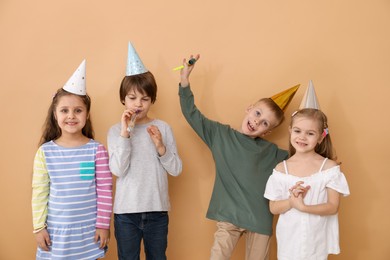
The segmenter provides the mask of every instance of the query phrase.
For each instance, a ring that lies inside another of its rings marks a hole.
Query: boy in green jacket
[[[263,139],[266,134],[270,133],[272,129],[280,125],[284,118],[284,111],[300,85],[294,87],[270,98],[263,98],[248,107],[240,129],[236,130],[227,125],[206,118],[197,108],[194,103],[194,97],[190,87],[189,76],[195,65],[189,65],[184,58],[181,73],[181,81],[179,87],[180,102],[183,115],[200,138],[204,141],[211,151],[215,162],[216,174],[214,186],[207,214],[207,218],[218,221],[211,253],[210,259],[230,259],[235,246],[242,235],[246,234],[246,260],[262,259],[268,259],[269,243],[272,232],[272,224],[273,216],[270,212],[268,200],[263,197],[266,183],[274,167],[280,162],[288,157],[287,151],[279,149],[276,145]],[[199,54],[195,57],[191,56],[190,59],[199,60]]]

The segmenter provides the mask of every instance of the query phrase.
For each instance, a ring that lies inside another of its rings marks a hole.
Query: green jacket
[[[288,154],[287,151],[279,149],[276,145],[261,138],[251,138],[233,129],[229,126],[207,119],[197,108],[194,103],[194,97],[190,87],[183,88],[179,86],[179,93],[182,112],[188,122],[201,139],[206,143],[212,153],[216,168],[216,174],[214,186],[207,214],[207,218],[219,221],[223,221],[231,223],[241,228],[254,232],[267,235],[272,235],[272,220],[273,216],[269,210],[269,201],[263,197],[266,183],[274,168],[279,162],[287,158]]]

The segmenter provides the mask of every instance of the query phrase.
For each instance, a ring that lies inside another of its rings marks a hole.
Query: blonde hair
[[[276,118],[277,122],[276,123],[272,128],[275,128],[281,124],[284,120],[285,119],[283,110],[270,98],[263,98],[259,100],[254,104],[262,103],[266,105],[274,114]]]
[[[315,147],[315,152],[319,154],[324,157],[334,160],[338,159],[337,158],[334,152],[330,135],[328,130],[328,126],[327,117],[323,112],[317,109],[310,108],[306,108],[297,111],[293,114],[291,120],[290,127],[292,127],[295,119],[304,117],[310,119],[317,121],[319,128],[318,127],[319,132],[325,136],[320,144]],[[296,151],[294,147],[292,146],[290,141],[289,146],[289,150],[290,156],[294,155]]]

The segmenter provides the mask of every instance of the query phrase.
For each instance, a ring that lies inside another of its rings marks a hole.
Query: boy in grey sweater
[[[128,72],[121,83],[120,92],[120,101],[125,107],[119,123],[111,127],[108,133],[108,148],[110,160],[109,165],[112,172],[116,177],[116,189],[114,205],[114,214],[115,236],[118,243],[118,259],[139,259],[141,239],[143,241],[147,259],[166,259],[167,240],[170,204],[168,194],[168,175],[177,176],[182,172],[182,163],[178,154],[175,141],[171,127],[162,120],[150,118],[148,112],[151,106],[156,101],[157,87],[153,74],[143,68],[143,63],[139,59],[137,64],[142,64],[141,70],[137,69],[134,73]],[[129,45],[129,52],[134,51]]]

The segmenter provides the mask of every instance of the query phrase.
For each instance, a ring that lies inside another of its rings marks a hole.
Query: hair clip
[[[326,137],[329,133],[329,132],[328,128],[325,128],[322,134],[323,137]]]
[[[294,117],[298,112],[298,110],[296,110],[296,111],[292,113],[291,117]]]

